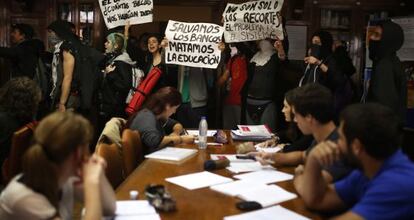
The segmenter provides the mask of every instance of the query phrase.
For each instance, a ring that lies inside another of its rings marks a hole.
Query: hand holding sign
[[[223,29],[220,25],[205,23],[191,23],[179,22],[170,20],[167,26],[165,35],[169,42],[166,51],[166,64],[175,64],[193,67],[212,68],[217,68],[220,61],[221,53],[218,46],[222,39]]]
[[[130,21],[130,24],[137,24],[148,23],[153,21],[153,0],[98,0],[106,25],[110,29],[119,26],[125,25],[125,21]]]

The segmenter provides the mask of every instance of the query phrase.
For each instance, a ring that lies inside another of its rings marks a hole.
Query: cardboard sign
[[[126,21],[129,20],[131,25],[136,24],[148,23],[153,21],[153,0],[98,0],[100,5],[101,10],[107,27],[109,29],[119,26],[125,25]]]
[[[253,1],[240,4],[227,4],[223,15],[225,32],[224,33],[225,40],[227,43],[260,40],[268,38],[274,39],[278,38],[283,41],[283,33],[281,15],[281,11],[284,0],[261,0],[257,1]]]
[[[175,64],[192,67],[213,68],[217,68],[221,57],[221,52],[218,48],[218,43],[222,42],[223,27],[215,24],[205,23],[187,23],[170,20],[167,26],[165,34],[169,41],[169,45],[166,49],[166,64]]]

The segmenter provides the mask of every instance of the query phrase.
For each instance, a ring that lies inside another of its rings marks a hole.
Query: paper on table
[[[199,135],[199,131],[197,130],[186,130],[188,134],[188,135],[192,135],[197,136]],[[207,136],[211,137],[215,135],[214,134],[218,131],[214,130],[208,130],[207,132]]]
[[[297,197],[297,195],[287,191],[280,187],[275,185],[266,185],[261,187],[257,187],[251,190],[243,192],[242,192],[237,196],[240,198],[247,201],[255,201],[259,203],[264,207],[270,206],[276,204],[289,200],[293,199]]]
[[[238,179],[255,181],[261,183],[270,184],[268,183],[280,182],[293,179],[293,175],[281,172],[274,170],[262,170],[254,172],[245,174],[243,174],[234,176],[234,178]]]
[[[213,190],[230,196],[235,196],[243,192],[252,190],[252,189],[260,187],[266,186],[265,184],[257,183],[253,181],[250,181],[239,180],[232,182],[213,186],[209,187]]]
[[[148,215],[137,215],[121,216],[115,216],[115,218],[111,218],[111,219],[118,220],[138,220],[136,219],[143,220],[161,220],[159,214],[150,214]]]
[[[234,173],[250,172],[255,171],[266,170],[268,169],[272,170],[276,169],[269,165],[264,166],[259,163],[261,162],[249,162],[245,163],[231,162],[229,167],[225,168]]]
[[[257,144],[254,146],[257,151],[260,151],[268,153],[276,153],[280,151],[281,149],[282,151],[282,147],[278,146],[264,147],[260,147],[259,144]]]
[[[249,220],[253,219],[258,220],[274,220],[275,218],[279,219],[288,220],[307,220],[310,218],[307,218],[289,210],[280,206],[275,206],[255,211],[242,214],[225,217],[224,220]]]
[[[126,201],[117,201],[116,204],[116,210],[115,214],[118,215],[141,215],[156,214],[156,211],[154,207],[150,205],[148,201],[146,200],[134,200],[128,201],[130,200]]]
[[[211,154],[210,157],[212,160],[216,160],[223,159],[223,156],[231,162],[246,163],[254,162],[254,160],[250,159],[237,159],[236,154]]]
[[[201,188],[215,185],[230,182],[234,181],[233,180],[233,179],[225,177],[205,171],[201,172],[184,175],[175,177],[167,178],[166,177],[166,181],[170,182],[190,190],[198,189]]]
[[[167,147],[165,148],[145,156],[145,158],[158,159],[162,160],[166,160],[179,161],[191,156],[192,155],[198,152],[194,149],[179,148],[171,147]]]

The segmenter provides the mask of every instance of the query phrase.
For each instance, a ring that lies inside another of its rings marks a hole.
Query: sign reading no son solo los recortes
[[[224,24],[225,30],[224,35],[226,43],[262,40],[267,38],[283,40],[283,35],[282,22],[280,13],[284,0],[259,0],[244,3],[242,4],[227,4],[227,5],[223,14]]]

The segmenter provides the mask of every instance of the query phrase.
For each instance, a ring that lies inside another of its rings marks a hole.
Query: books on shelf
[[[162,160],[177,161],[181,161],[188,158],[197,153],[197,150],[195,149],[178,148],[174,147],[167,147],[165,148],[160,150],[152,153],[145,156],[145,158],[156,159]]]

